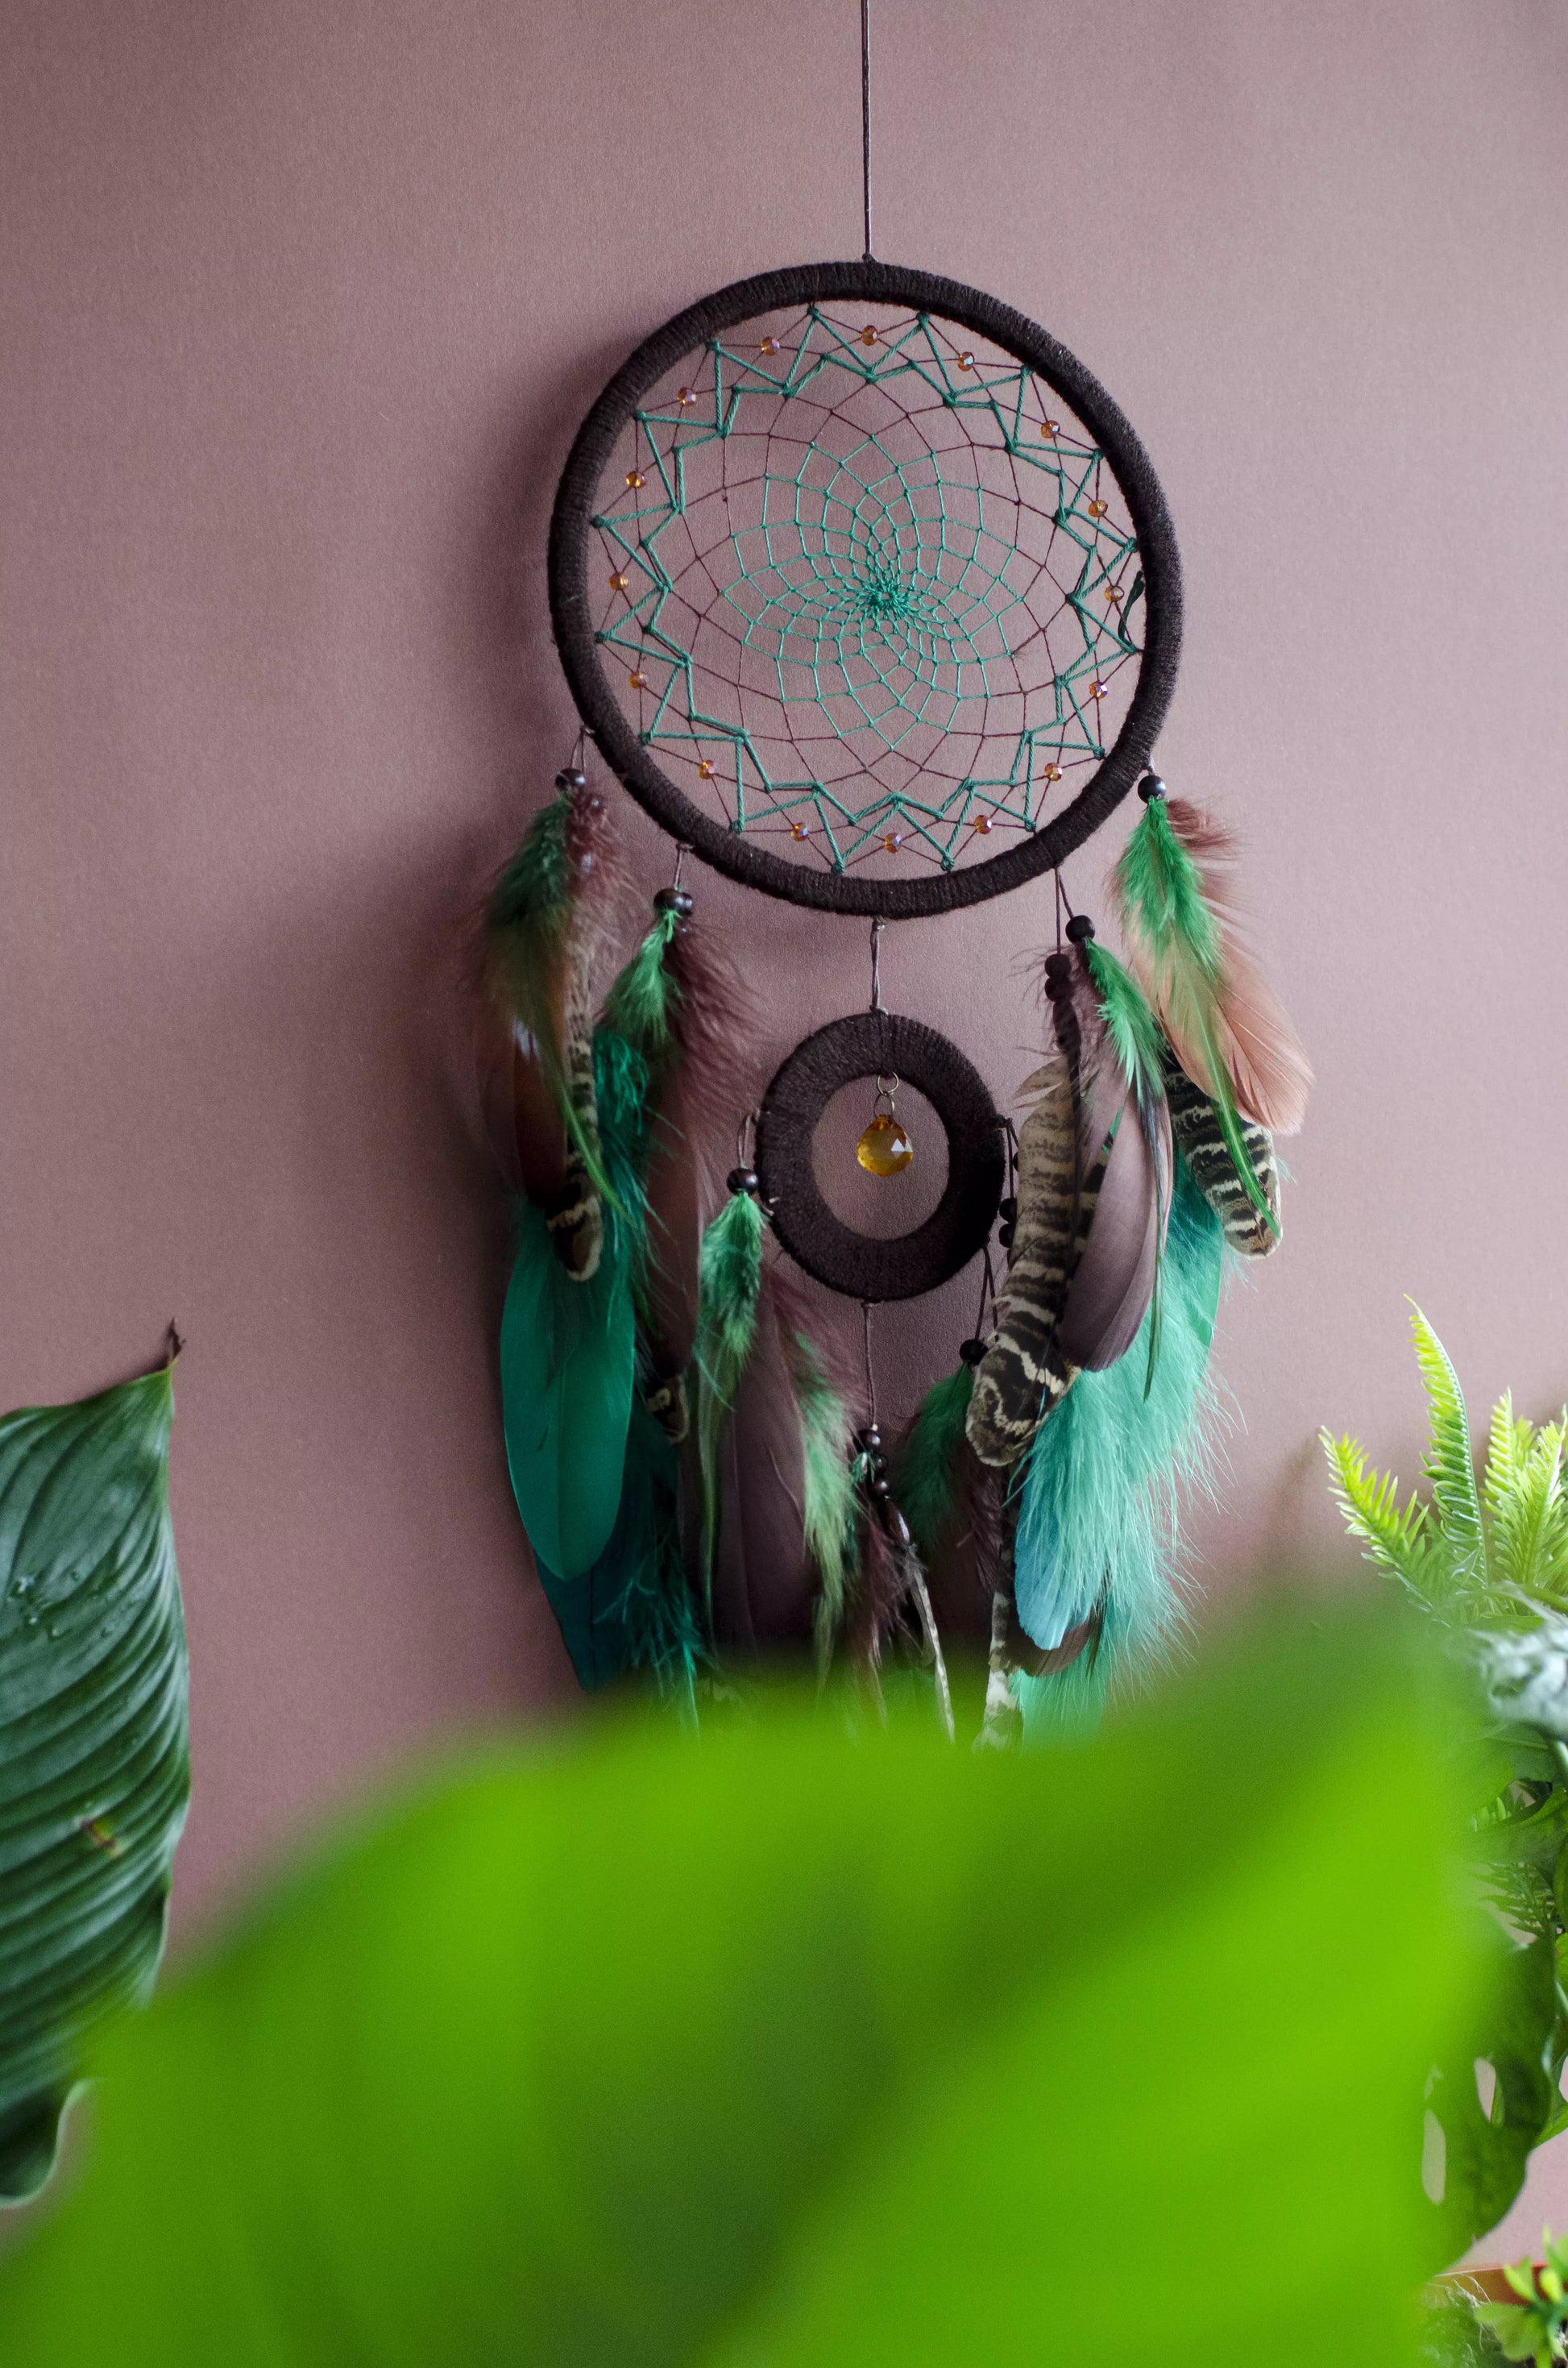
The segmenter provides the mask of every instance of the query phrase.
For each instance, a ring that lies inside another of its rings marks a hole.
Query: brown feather
[[[811,1640],[815,1584],[804,1539],[804,1465],[799,1411],[782,1332],[780,1305],[771,1273],[765,1275],[754,1343],[726,1428],[721,1478],[721,1516],[713,1579],[713,1625],[720,1645],[744,1652],[783,1644],[805,1646]]]
[[[1166,817],[1199,871],[1204,896],[1215,918],[1221,939],[1221,974],[1215,989],[1222,1033],[1221,1051],[1242,1116],[1278,1135],[1298,1131],[1304,1118],[1312,1073],[1292,1028],[1244,943],[1244,921],[1235,901],[1234,880],[1239,854],[1234,834],[1203,809],[1174,796],[1166,800]],[[1161,1011],[1181,1065],[1209,1095],[1216,1089],[1200,1048],[1194,1041],[1181,1042],[1180,1017]]]
[[[1171,1200],[1173,1175],[1170,1118],[1162,1099],[1146,1132],[1133,1093],[1113,1062],[1102,1067],[1085,1099],[1084,1137],[1098,1160],[1112,1129],[1116,1130],[1094,1201],[1093,1215],[1070,1280],[1056,1333],[1057,1349],[1069,1362],[1085,1370],[1105,1370],[1131,1347],[1151,1301]]]

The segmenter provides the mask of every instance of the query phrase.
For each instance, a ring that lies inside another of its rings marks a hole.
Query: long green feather
[[[699,1254],[698,1314],[694,1360],[697,1372],[697,1431],[704,1519],[704,1566],[707,1584],[711,1586],[717,1545],[721,1496],[720,1453],[723,1434],[755,1335],[761,1281],[761,1245],[766,1218],[753,1195],[735,1191],[704,1233]]]
[[[1221,1226],[1178,1156],[1168,1241],[1165,1342],[1148,1397],[1137,1347],[1107,1371],[1084,1372],[1042,1425],[1028,1454],[1017,1498],[1014,1585],[1020,1621],[1034,1641],[1047,1648],[1103,1605],[1104,1624],[1096,1666],[1063,1689],[1057,1675],[1020,1687],[1027,1717],[1044,1709],[1043,1688],[1089,1703],[1120,1671],[1156,1656],[1181,1622],[1172,1490],[1177,1483],[1202,1483],[1205,1468],[1203,1389],[1218,1301],[1221,1259]]]
[[[892,1494],[907,1522],[922,1562],[928,1567],[958,1516],[957,1473],[959,1456],[965,1444],[965,1421],[973,1386],[973,1368],[965,1363],[935,1383],[925,1395],[907,1434],[893,1460]]]
[[[543,1212],[525,1202],[518,1207],[517,1248],[502,1317],[500,1352],[503,1416],[509,1473],[519,1513],[538,1559],[563,1580],[587,1573],[606,1547],[618,1516],[635,1377],[635,1315],[624,1253],[607,1254],[592,1279],[579,1282],[565,1273],[553,1252]]]
[[[786,1346],[801,1421],[803,1459],[802,1535],[820,1583],[814,1622],[819,1657],[825,1662],[843,1619],[856,1565],[856,1501],[849,1455],[852,1416],[829,1377],[819,1351],[805,1333],[796,1330],[787,1336]]]
[[[1163,794],[1147,799],[1141,821],[1130,836],[1111,878],[1125,920],[1147,950],[1154,984],[1153,1002],[1176,996],[1182,997],[1184,1022],[1195,1037],[1211,1081],[1210,1091],[1224,1140],[1244,1188],[1271,1227],[1277,1224],[1249,1156],[1219,1031],[1217,996],[1221,983],[1222,942],[1219,924],[1204,894],[1200,871],[1172,825]]]

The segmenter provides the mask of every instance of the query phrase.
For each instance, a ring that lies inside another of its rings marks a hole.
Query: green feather
[[[1154,1003],[1168,994],[1181,997],[1185,1023],[1193,1034],[1212,1084],[1211,1098],[1223,1139],[1248,1196],[1275,1232],[1279,1228],[1249,1156],[1219,1031],[1217,997],[1222,976],[1222,943],[1219,924],[1206,898],[1199,868],[1173,825],[1163,795],[1146,801],[1141,821],[1131,834],[1112,876],[1126,921],[1147,948],[1155,980]]]
[[[537,1557],[564,1579],[585,1573],[602,1554],[616,1522],[634,1385],[636,1352],[633,1301],[622,1256],[607,1254],[592,1279],[580,1282],[565,1273],[554,1254],[542,1211],[525,1203],[518,1206],[517,1250],[502,1317],[500,1353],[503,1413],[509,1473],[519,1512]]]
[[[603,1019],[640,1053],[651,1072],[657,1071],[675,1045],[673,1017],[681,991],[668,971],[666,954],[680,918],[674,911],[661,911],[631,958],[613,983],[606,1000]]]
[[[965,1422],[973,1385],[973,1368],[965,1363],[929,1388],[896,1455],[892,1481],[893,1496],[907,1522],[922,1562],[928,1567],[958,1515],[957,1463],[965,1443]]]
[[[562,1054],[556,1002],[581,881],[566,845],[573,797],[565,791],[543,808],[496,882],[485,911],[483,928],[491,965],[504,985],[515,1017],[531,1041],[540,1066],[569,1138],[594,1189],[606,1198],[613,1197],[597,1146],[574,1099]]]
[[[1088,939],[1084,948],[1102,1018],[1120,1067],[1141,1102],[1157,1099],[1164,1092],[1162,1067],[1164,1039],[1156,1019],[1139,984],[1124,965],[1096,939]]]
[[[849,1409],[828,1376],[819,1351],[803,1332],[789,1334],[785,1342],[801,1419],[803,1457],[803,1538],[820,1583],[814,1617],[819,1654],[824,1660],[840,1626],[855,1567],[856,1503],[849,1452],[852,1423]]]
[[[594,1063],[608,1237],[608,1255],[621,1267],[636,1295],[641,1295],[646,1262],[646,1195],[644,1179],[648,1144],[649,1067],[642,1053],[612,1026],[601,1025],[594,1034]]]
[[[1082,1698],[1085,1713],[1119,1670],[1156,1656],[1180,1622],[1172,1496],[1174,1485],[1204,1480],[1203,1389],[1218,1301],[1222,1244],[1220,1224],[1178,1156],[1167,1249],[1165,1342],[1147,1397],[1136,1348],[1105,1372],[1085,1372],[1043,1424],[1029,1450],[1018,1497],[1014,1583],[1020,1621],[1038,1644],[1049,1646],[1103,1603],[1104,1623],[1096,1668],[1060,1690],[1064,1703]],[[1019,1684],[1027,1723],[1044,1700],[1039,1690],[1061,1688],[1059,1676]]]
[[[698,1313],[694,1360],[697,1372],[697,1431],[704,1519],[704,1569],[710,1588],[717,1547],[721,1494],[720,1452],[724,1429],[754,1339],[761,1282],[761,1251],[765,1215],[754,1196],[735,1191],[704,1233],[699,1253]]]

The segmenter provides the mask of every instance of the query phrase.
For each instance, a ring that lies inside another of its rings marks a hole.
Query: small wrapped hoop
[[[831,1022],[795,1047],[767,1087],[756,1126],[756,1164],[778,1241],[809,1275],[842,1295],[872,1303],[913,1297],[938,1287],[969,1262],[985,1243],[995,1219],[1004,1182],[1003,1126],[983,1080],[954,1044],[924,1024],[878,1008]],[[941,1200],[922,1224],[899,1237],[877,1238],[858,1234],[831,1210],[815,1180],[812,1153],[813,1135],[829,1100],[846,1083],[892,1074],[924,1095],[940,1119],[948,1141],[949,1172]]]

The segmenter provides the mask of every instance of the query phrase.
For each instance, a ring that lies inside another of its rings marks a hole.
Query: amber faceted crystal
[[[884,1178],[899,1173],[912,1163],[915,1155],[913,1145],[903,1127],[895,1117],[884,1112],[874,1117],[862,1133],[857,1144],[857,1160],[869,1173]]]

